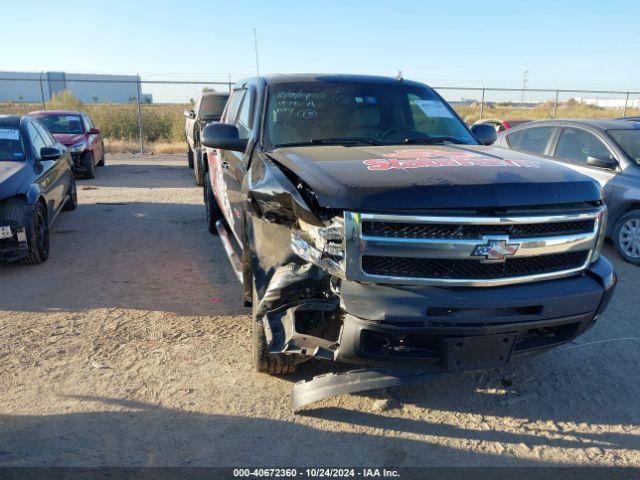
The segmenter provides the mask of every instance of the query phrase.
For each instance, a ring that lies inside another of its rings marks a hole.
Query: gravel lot
[[[0,265],[0,464],[42,466],[235,465],[359,465],[363,466],[588,464],[593,465],[640,465],[640,299],[638,292],[640,269],[620,261],[609,244],[605,253],[617,266],[621,285],[608,311],[595,328],[572,345],[503,369],[436,379],[418,386],[332,398],[300,416],[290,412],[291,382],[310,375],[310,367],[292,380],[256,374],[251,369],[249,355],[250,322],[237,284],[219,241],[206,231],[201,189],[194,186],[192,173],[182,156],[110,155],[95,180],[79,181],[80,209],[62,213],[53,228],[51,258],[42,266]]]

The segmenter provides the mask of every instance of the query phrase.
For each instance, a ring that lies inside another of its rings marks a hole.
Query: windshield
[[[22,161],[25,157],[22,142],[20,136],[20,132],[18,128],[4,127],[0,127],[0,161]]]
[[[464,125],[448,106],[432,91],[425,87],[398,83],[394,85],[387,84],[314,81],[273,85],[269,87],[265,124],[264,144],[267,149],[290,144],[355,143],[382,145],[405,143],[442,143],[446,142],[470,144],[477,143]]]
[[[640,165],[640,130],[632,129],[627,130],[609,130],[608,133],[620,147],[636,164]]]
[[[37,116],[38,120],[42,123],[49,129],[51,133],[58,134],[84,134],[81,117],[77,115],[46,115],[44,116]]]
[[[207,116],[221,116],[225,107],[226,103],[228,99],[228,95],[209,95],[207,96],[203,96],[200,107],[200,116],[204,117]]]

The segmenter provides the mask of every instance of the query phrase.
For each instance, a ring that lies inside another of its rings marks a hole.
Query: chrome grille
[[[573,221],[546,223],[499,225],[453,224],[427,224],[380,222],[367,221],[362,224],[363,235],[397,238],[416,238],[435,239],[442,238],[479,239],[487,235],[508,235],[511,239],[518,238],[537,237],[553,235],[560,235],[586,233],[592,232],[594,228],[594,219]]]
[[[549,279],[578,273],[587,267],[597,240],[600,223],[604,208],[562,215],[515,216],[501,217],[419,216],[345,213],[345,265],[347,278],[362,282],[460,286],[489,286]]]

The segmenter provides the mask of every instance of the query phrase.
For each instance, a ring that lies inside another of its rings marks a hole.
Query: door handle
[[[229,168],[229,164],[228,162],[223,160],[223,161],[220,162],[220,164],[223,169],[227,169]]]

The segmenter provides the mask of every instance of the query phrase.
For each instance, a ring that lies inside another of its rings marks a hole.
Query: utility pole
[[[260,75],[259,64],[258,47],[257,32],[256,28],[253,29],[254,37],[254,46],[255,54],[256,68],[257,76],[259,76]]]
[[[529,70],[525,70],[523,73],[522,90],[521,103],[524,103],[525,98],[525,94],[526,86],[528,82],[528,74],[530,73]]]

